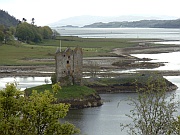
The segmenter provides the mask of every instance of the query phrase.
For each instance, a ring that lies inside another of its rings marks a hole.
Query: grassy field
[[[55,48],[53,47],[46,46],[30,45],[25,44],[21,44],[17,46],[9,45],[4,45],[0,46],[0,65],[33,65],[46,64],[50,64],[51,63],[46,63],[32,62],[34,61],[29,62],[29,60],[35,59],[48,58],[53,58]]]
[[[60,39],[62,46],[62,50],[66,49],[67,47],[71,47],[72,49],[77,46],[82,47],[83,49],[84,57],[101,56],[111,56],[116,54],[114,54],[109,53],[115,48],[121,48],[134,46],[138,44],[138,43],[129,42],[136,39],[126,39],[96,38],[89,38],[69,37],[59,37],[55,40],[45,40],[41,43],[35,45],[31,45],[23,43],[18,43],[15,45],[5,45],[5,44],[0,46],[0,65],[39,65],[50,64],[54,64],[54,62],[47,62],[37,61],[33,59],[54,59],[54,55],[57,48],[60,44]]]
[[[86,85],[91,85],[106,86],[111,86],[115,84],[118,85],[126,84],[127,83],[134,84],[135,82],[143,84],[143,85],[146,84],[148,79],[152,77],[152,78],[157,79],[155,78],[159,78],[159,79],[163,77],[164,76],[159,75],[157,71],[157,73],[151,72],[143,72],[143,74],[141,73],[133,73],[133,75],[131,74],[120,75],[120,76],[113,78],[95,78],[90,80],[92,81],[88,81],[88,79],[83,83]]]
[[[79,98],[83,98],[88,95],[94,94],[95,92],[96,91],[92,89],[85,86],[80,86],[75,85],[71,86],[61,87],[63,88],[59,91],[58,92],[55,96],[56,98],[61,99],[66,99]],[[39,92],[43,92],[45,90],[50,90],[48,91],[52,92],[52,84],[45,84],[47,85],[43,85],[35,87],[29,88],[25,90],[26,95],[30,95],[32,92],[32,90],[37,90]]]

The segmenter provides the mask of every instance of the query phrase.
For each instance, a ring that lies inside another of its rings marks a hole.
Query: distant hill
[[[60,20],[54,23],[49,24],[49,26],[56,27],[56,26],[58,27],[69,25],[83,27],[85,25],[94,24],[92,23],[101,22],[105,23],[112,22],[116,22],[131,21],[148,20],[170,20],[177,19],[176,17],[170,16],[145,16],[132,15],[116,16],[96,16],[85,15],[81,16],[78,16],[72,17],[65,19]]]
[[[130,22],[126,21],[120,22],[111,22],[105,23],[101,22],[95,23],[88,25],[83,26],[86,28],[116,28],[131,27],[148,28],[180,28],[180,19],[176,19],[178,20],[146,20],[134,21]]]
[[[64,26],[61,27],[65,28],[80,28],[78,26],[68,25]]]
[[[18,20],[14,17],[8,14],[8,12],[1,10],[0,11],[0,25],[3,24],[1,25],[10,26],[16,26],[18,24]]]
[[[180,28],[180,19],[176,19],[178,20],[169,20],[163,21],[160,23],[155,24],[154,27],[157,28]]]

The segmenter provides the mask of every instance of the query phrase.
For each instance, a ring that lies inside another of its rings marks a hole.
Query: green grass
[[[59,91],[58,92],[55,96],[56,98],[64,100],[62,99],[68,99],[81,98],[85,98],[83,97],[93,94],[97,93],[95,92],[96,91],[92,89],[85,86],[81,86],[73,85],[74,86],[69,86],[61,87],[63,88]],[[25,90],[26,95],[30,95],[32,92],[32,90],[37,90],[39,92],[43,92],[45,90],[50,90],[48,91],[52,92],[52,84],[45,84],[47,85],[42,85],[35,87],[29,88]]]
[[[119,48],[130,47],[138,45],[138,43],[134,43],[129,41],[136,40],[142,40],[140,39],[129,39],[99,38],[84,38],[74,37],[68,36],[70,37],[59,37],[55,40],[45,40],[41,43],[39,43],[35,45],[30,45],[18,42],[14,45],[0,45],[0,65],[37,65],[54,64],[54,61],[48,62],[41,62],[33,60],[36,59],[40,59],[45,58],[54,59],[54,55],[56,50],[60,43],[59,39],[60,40],[61,38],[62,50],[63,50],[67,48],[67,47],[71,47],[72,49],[78,46],[83,48],[83,56],[85,57],[106,56],[111,56],[116,54],[109,53],[115,48]]]
[[[107,56],[107,53],[112,51],[112,49],[116,48],[120,48],[129,47],[137,45],[137,43],[128,42],[133,40],[135,39],[124,39],[106,38],[88,38],[70,37],[59,37],[61,38],[57,38],[57,40],[45,40],[44,43],[39,44],[39,45],[46,46],[54,46],[59,47],[60,41],[61,39],[61,44],[64,50],[66,47],[70,47],[73,48],[77,46],[82,47],[84,52],[84,55],[85,57],[90,56],[97,56],[106,54]]]
[[[127,83],[132,84],[136,83],[134,82],[140,83],[144,85],[146,84],[148,80],[152,77],[155,81],[158,77],[159,79],[164,77],[158,74],[153,72],[154,73],[143,72],[145,73],[134,73],[133,75],[131,74],[122,75],[118,77],[114,78],[94,78],[93,82],[92,79],[90,83],[90,81],[86,81],[86,85],[93,85],[106,86],[110,86],[115,84],[116,85],[122,85]]]
[[[30,45],[24,44],[22,44],[17,46],[9,45],[4,45],[0,46],[0,65],[34,65],[45,64],[49,64],[47,63],[41,63],[34,61],[29,61],[33,59],[46,58],[51,58],[55,57],[53,56],[55,51],[55,47],[44,46]]]

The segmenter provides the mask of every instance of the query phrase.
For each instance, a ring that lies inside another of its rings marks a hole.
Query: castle
[[[56,64],[56,78],[57,82],[60,82],[62,86],[78,84],[76,85],[82,85],[82,77],[83,59],[83,55],[82,48],[78,47],[77,47],[73,50],[72,50],[69,48],[68,47],[65,51],[61,52],[60,49],[57,49],[55,56]]]

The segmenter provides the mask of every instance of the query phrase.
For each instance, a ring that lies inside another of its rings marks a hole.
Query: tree
[[[9,28],[6,28],[4,31],[4,36],[5,34],[4,39],[5,44],[7,44],[8,41],[13,40],[13,36]]]
[[[33,33],[34,37],[35,38],[31,39],[31,41],[37,43],[41,42],[43,38],[40,32],[40,30],[37,26],[33,25],[30,25],[31,29]]]
[[[60,36],[60,33],[56,32],[58,31],[54,29],[51,31],[53,32],[52,37],[54,39],[56,39],[57,36]]]
[[[53,94],[48,91],[46,91],[42,93],[37,93],[37,91],[33,91],[32,95],[29,97],[24,96],[26,97],[21,96],[22,92],[18,90],[17,89],[15,84],[7,84],[5,89],[1,91],[0,92],[0,131],[1,135],[55,135],[71,135],[79,132],[78,128],[77,130],[74,125],[67,122],[63,123],[62,124],[60,120],[66,116],[69,109],[69,105],[63,104],[64,103],[56,104],[56,100],[53,95]]]
[[[5,37],[4,33],[4,29],[5,29],[4,25],[0,25],[0,44],[1,44],[3,40],[4,42],[4,37]]]
[[[175,122],[174,113],[175,113],[177,108],[177,104],[174,100],[174,95],[168,94],[166,94],[167,89],[165,80],[163,78],[155,77],[151,77],[148,81],[146,86],[143,88],[137,90],[137,98],[135,99],[130,98],[130,105],[134,107],[130,112],[130,115],[126,115],[132,120],[132,123],[126,125],[122,124],[121,123],[122,129],[128,128],[128,133],[134,135],[156,135],[167,134],[171,134],[174,132],[173,129],[174,125],[172,124]]]
[[[32,17],[31,24],[33,24],[34,26],[35,21],[34,17],[33,19]]]
[[[13,36],[14,34],[15,36],[16,28],[15,27],[11,26],[10,28],[9,26],[9,30]]]
[[[18,90],[16,88],[15,84],[7,84],[5,89],[0,91],[0,131],[1,135],[12,135],[18,133],[19,128],[21,124],[21,118],[20,120],[21,114],[21,107],[23,103],[23,99],[22,96],[19,95],[23,94]]]
[[[5,44],[9,41],[10,41],[14,40],[13,36],[14,38],[15,28],[13,26],[9,27],[5,27],[4,25],[0,25],[0,42],[2,43],[3,40]]]
[[[15,36],[18,37],[18,40],[29,43],[29,42],[33,42],[37,43],[42,41],[42,37],[40,31],[38,27],[34,25],[26,23],[25,21],[24,23],[22,23],[18,24],[17,29],[16,27],[16,32]]]
[[[26,22],[21,22],[23,23],[19,23],[16,29],[16,33],[15,35],[18,39],[18,40],[29,43],[32,42],[37,43],[42,41],[42,39],[48,39],[52,38],[52,35],[53,33],[50,27],[46,26],[42,27],[37,27],[36,25],[30,24]]]
[[[45,26],[40,28],[41,29],[41,33],[43,37],[43,39],[50,39],[52,37],[53,33],[53,32],[49,26]]]
[[[3,40],[4,42],[4,34],[0,29],[0,44],[1,44]]]
[[[180,117],[179,115],[173,124],[173,131],[176,133],[174,134],[180,135]]]
[[[24,18],[23,17],[22,22],[26,22],[28,20]]]
[[[29,24],[25,22],[21,23],[17,26],[16,31],[16,32],[15,36],[19,38],[17,39],[24,42],[29,42],[33,40],[34,38],[34,34],[32,29],[31,28],[30,24]]]

